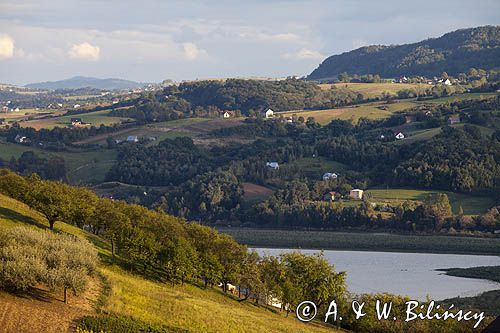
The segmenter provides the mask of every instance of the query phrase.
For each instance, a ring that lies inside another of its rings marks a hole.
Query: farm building
[[[268,167],[274,170],[275,170],[279,169],[279,165],[278,162],[267,162],[266,165]]]
[[[234,116],[232,112],[228,111],[224,111],[220,113],[220,117],[225,119],[230,118]]]
[[[324,200],[328,202],[333,202],[335,199],[335,195],[336,197],[337,193],[332,191],[333,192],[330,192],[326,193],[323,197]]]
[[[131,136],[128,136],[126,141],[129,142],[137,142],[139,141],[137,136],[133,135],[129,135]]]
[[[448,123],[449,125],[453,125],[461,122],[460,117],[459,115],[453,115],[448,118]]]
[[[268,109],[265,113],[265,117],[266,119],[273,118],[274,116],[274,111],[272,109]]]
[[[405,135],[401,132],[397,133],[396,132],[395,137],[396,139],[401,140],[405,138]]]
[[[26,136],[16,135],[15,140],[14,138],[15,142],[20,143],[27,143],[29,141],[27,137]]]
[[[337,179],[338,177],[339,176],[335,173],[332,173],[328,172],[324,174],[323,173],[322,179],[324,180]]]
[[[351,189],[349,196],[353,199],[358,200],[362,200],[364,191],[360,189],[353,189],[352,191]]]

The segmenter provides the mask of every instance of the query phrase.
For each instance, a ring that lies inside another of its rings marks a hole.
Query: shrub
[[[66,289],[72,290],[75,295],[85,290],[87,277],[95,272],[97,260],[97,253],[92,245],[88,241],[79,239],[69,235],[57,234],[47,231],[41,231],[25,227],[20,227],[7,231],[0,231],[0,288],[16,290],[26,290],[39,284],[43,284],[53,290],[64,288],[66,302]]]

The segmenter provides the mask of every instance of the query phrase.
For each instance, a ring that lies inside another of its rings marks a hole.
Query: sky
[[[0,82],[16,84],[64,79],[75,75],[122,78],[143,82],[159,82],[166,79],[181,80],[254,76],[279,77],[291,75],[307,75],[328,56],[372,44],[398,44],[415,42],[461,28],[500,24],[500,0],[423,0],[415,1],[393,0],[315,0],[311,1],[291,0],[213,0],[209,1],[127,0],[0,0]]]

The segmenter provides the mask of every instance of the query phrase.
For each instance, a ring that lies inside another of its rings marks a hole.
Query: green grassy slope
[[[172,287],[168,284],[149,280],[137,275],[131,274],[115,264],[110,264],[110,254],[108,244],[98,237],[77,228],[58,221],[55,226],[55,232],[64,232],[89,239],[98,248],[102,261],[100,265],[100,271],[111,284],[111,294],[100,308],[107,314],[126,316],[154,325],[162,325],[191,332],[326,332],[335,332],[336,330],[315,324],[304,324],[295,319],[293,315],[288,318],[277,310],[261,307],[249,302],[244,302],[223,294],[219,289],[205,289],[192,285],[188,285]],[[0,228],[9,228],[24,225],[40,228],[48,228],[48,224],[41,215],[24,204],[0,194]],[[33,302],[32,312],[45,311],[48,303],[42,301]],[[0,296],[6,293],[0,292]],[[100,296],[95,294],[96,299]]]

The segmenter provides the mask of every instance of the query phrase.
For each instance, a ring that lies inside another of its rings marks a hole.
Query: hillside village
[[[422,309],[434,306],[436,300],[445,308],[479,312],[478,331],[487,327],[500,312],[499,267],[500,241],[500,69],[499,65],[500,26],[487,26],[460,30],[412,44],[366,46],[325,58],[322,52],[310,50],[298,33],[254,33],[250,27],[213,28],[209,20],[177,22],[161,31],[182,31],[188,36],[207,35],[251,39],[253,43],[295,43],[304,48],[280,55],[280,61],[297,64],[324,59],[309,75],[258,76],[184,80],[159,79],[157,83],[78,76],[63,80],[17,85],[0,83],[0,332],[58,331],[83,333],[102,332],[357,332],[364,333],[423,332],[464,333],[474,331],[471,320],[404,320],[408,303],[418,298]],[[186,68],[218,64],[215,53],[197,40],[178,42],[185,37],[175,36],[165,56],[163,48],[155,49],[155,58],[186,62]],[[115,44],[96,46],[84,41],[63,52],[74,66],[115,65],[108,61]],[[0,42],[10,47],[0,50],[0,63],[34,58],[6,35],[0,35]],[[380,299],[393,305],[394,317],[382,321],[375,314]],[[366,302],[367,315],[359,317],[348,309]],[[142,33],[113,30],[125,42]],[[142,66],[142,53],[129,49],[136,59],[131,71]],[[154,32],[146,32],[141,50],[156,39]],[[332,316],[331,305],[338,305],[343,317]],[[444,293],[426,293],[434,286]],[[163,68],[155,68],[155,75],[164,75]],[[301,319],[308,312],[319,317]],[[157,29],[151,20],[147,29]],[[406,286],[408,291],[389,288]]]

